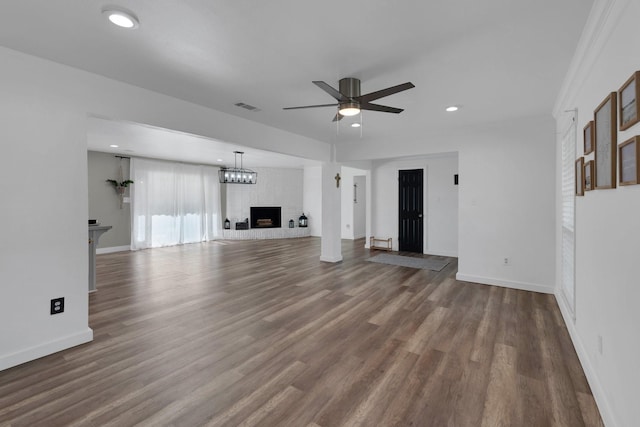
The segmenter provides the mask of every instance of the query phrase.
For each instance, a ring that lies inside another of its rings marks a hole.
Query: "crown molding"
[[[616,26],[625,8],[630,0],[595,0],[580,38],[575,52],[555,102],[552,113],[557,120],[565,110],[575,108],[571,104],[575,100],[577,92],[582,88],[591,68],[597,59]]]

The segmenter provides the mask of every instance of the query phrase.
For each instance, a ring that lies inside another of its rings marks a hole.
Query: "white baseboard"
[[[554,288],[550,286],[514,281],[505,280],[464,274],[462,273],[456,273],[456,280],[464,281],[497,286],[516,289],[550,294],[554,294]]]
[[[563,298],[556,293],[555,297],[577,354],[597,405],[604,424],[608,427],[615,427],[620,425],[615,419],[605,392],[594,369],[587,352],[578,334],[570,311]]]
[[[343,260],[342,256],[332,257],[321,256],[320,259],[320,261],[325,262],[329,262],[334,263],[339,262]]]
[[[424,254],[429,255],[441,256],[448,257],[453,257],[457,258],[458,256],[457,252],[451,251],[427,250],[429,251],[424,252]]]
[[[96,254],[105,254],[117,252],[130,251],[131,249],[129,245],[125,246],[110,247],[102,248],[97,248],[96,250]]]
[[[88,328],[81,332],[63,337],[59,339],[3,356],[0,356],[0,371],[61,351],[75,346],[89,342],[93,340],[93,330]]]

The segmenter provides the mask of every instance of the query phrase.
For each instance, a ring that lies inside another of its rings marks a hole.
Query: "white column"
[[[338,262],[342,260],[341,247],[341,188],[336,185],[336,176],[340,173],[341,167],[335,162],[323,163],[322,168],[322,222],[321,253],[320,260],[326,262]]]

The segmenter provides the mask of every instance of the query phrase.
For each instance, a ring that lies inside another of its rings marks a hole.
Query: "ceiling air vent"
[[[256,107],[242,102],[239,102],[235,104],[235,106],[251,111],[255,112],[260,111],[260,109]]]

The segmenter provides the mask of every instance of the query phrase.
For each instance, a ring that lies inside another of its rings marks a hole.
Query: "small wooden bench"
[[[393,251],[392,250],[392,238],[383,239],[379,238],[374,238],[376,237],[372,236],[370,238],[370,249],[375,250]]]

